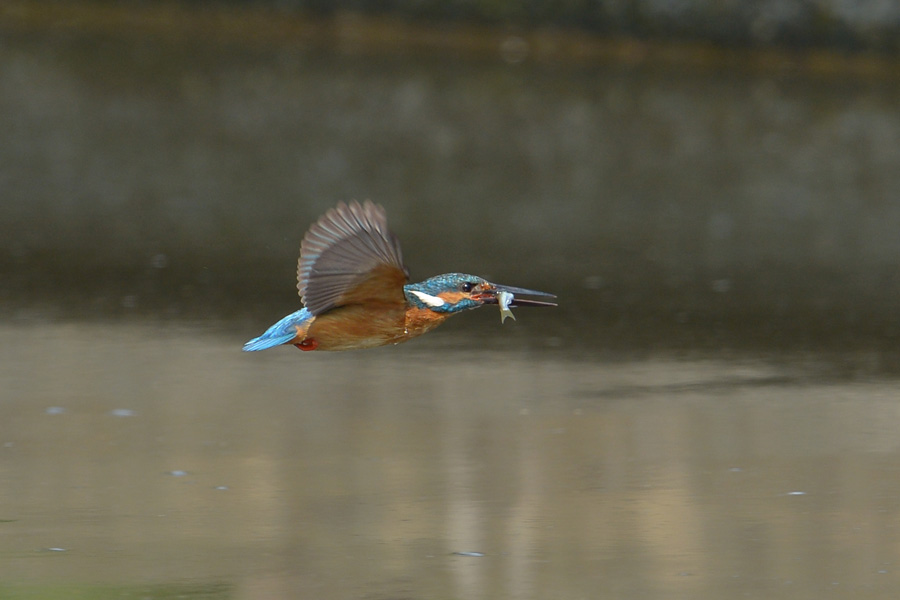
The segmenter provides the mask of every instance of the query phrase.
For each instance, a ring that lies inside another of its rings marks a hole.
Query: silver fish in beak
[[[500,291],[497,295],[498,304],[500,309],[501,317],[501,324],[509,317],[515,320],[515,316],[509,307],[510,303],[514,300],[514,294],[506,291]]]
[[[485,290],[477,297],[485,304],[498,304],[501,312],[501,324],[509,317],[516,318],[509,307],[530,306],[558,306],[555,302],[542,301],[518,297],[521,296],[535,296],[551,298],[556,298],[554,294],[539,291],[488,283]]]

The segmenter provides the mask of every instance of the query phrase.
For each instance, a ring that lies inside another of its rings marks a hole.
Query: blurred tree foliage
[[[419,0],[183,0],[191,4],[217,4],[269,6],[287,12],[304,12],[325,15],[348,12],[370,15],[387,15],[437,21],[457,21],[527,27],[544,26],[576,27],[612,35],[709,41],[724,45],[745,46],[787,45],[797,47],[813,46],[894,52],[900,49],[900,2],[887,1],[823,0],[555,0]]]

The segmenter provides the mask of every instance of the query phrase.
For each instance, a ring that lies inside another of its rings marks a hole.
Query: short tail
[[[308,310],[304,308],[283,318],[269,328],[260,336],[250,340],[244,344],[243,351],[247,352],[263,350],[288,343],[298,336],[298,327],[302,326],[311,316]]]

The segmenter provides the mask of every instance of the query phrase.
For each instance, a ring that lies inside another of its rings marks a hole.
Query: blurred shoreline
[[[0,9],[0,31],[24,34],[31,33],[128,38],[138,35],[171,42],[239,45],[246,48],[284,46],[327,49],[347,54],[367,55],[416,53],[472,59],[499,59],[508,63],[526,62],[560,67],[605,64],[631,68],[730,71],[820,77],[848,77],[877,80],[895,78],[900,70],[900,59],[895,52],[857,43],[852,49],[840,44],[733,43],[696,36],[636,35],[624,30],[599,31],[567,24],[546,24],[523,22],[480,23],[476,20],[421,18],[399,12],[369,14],[342,8],[339,2],[329,12],[278,9],[264,2],[248,3],[134,2],[7,0]]]

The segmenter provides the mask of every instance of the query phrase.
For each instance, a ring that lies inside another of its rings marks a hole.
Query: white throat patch
[[[442,298],[425,293],[420,291],[414,290],[410,290],[411,293],[415,295],[424,303],[429,306],[434,307],[438,307],[442,306],[446,303]]]

